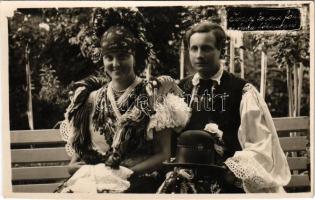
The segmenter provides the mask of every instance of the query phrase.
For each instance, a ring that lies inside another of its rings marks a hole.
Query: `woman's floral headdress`
[[[143,51],[143,56],[146,61],[154,65],[160,64],[153,49],[153,44],[146,39],[147,32],[145,27],[147,22],[140,11],[136,8],[96,8],[93,12],[92,20],[89,27],[86,27],[80,31],[80,32],[77,36],[83,56],[91,58],[94,63],[97,63],[102,60],[101,38],[106,31],[112,27],[124,27],[131,31],[131,32],[138,41],[137,45],[142,47]]]

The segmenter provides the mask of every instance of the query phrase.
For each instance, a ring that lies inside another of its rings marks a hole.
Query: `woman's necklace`
[[[112,89],[115,100],[116,100],[121,96],[123,95],[126,90],[127,89],[121,90],[115,90],[112,86],[111,90]]]
[[[118,93],[124,93],[125,92],[127,88],[122,90],[113,89],[115,88],[111,85],[113,92]]]
[[[120,107],[128,98],[131,91],[141,82],[141,78],[137,77],[136,77],[133,83],[127,88],[123,91],[118,91],[119,93],[122,92],[121,93],[117,100],[115,100],[115,94],[112,84],[112,82],[110,82],[108,86],[109,86],[107,91],[107,95],[108,97],[114,112],[117,118],[119,118],[121,117],[121,113],[119,111],[118,107]]]

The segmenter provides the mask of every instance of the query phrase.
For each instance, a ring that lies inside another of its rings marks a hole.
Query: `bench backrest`
[[[58,129],[48,129],[46,130],[37,130],[31,131],[27,130],[19,131],[11,131],[11,149],[12,171],[12,178],[13,192],[53,192],[60,182],[69,176],[67,169],[67,165],[70,159],[70,157],[66,154],[64,146],[65,142],[61,140],[60,134]],[[275,125],[277,130],[282,148],[286,152],[299,151],[305,151],[309,140],[307,137],[309,133],[309,117],[299,117],[295,118],[274,118]],[[304,156],[300,156],[298,157],[288,157],[288,162],[291,170],[306,171],[310,159]],[[310,185],[309,176],[308,174],[298,175],[292,175],[291,181],[287,187],[304,187]],[[301,136],[289,137],[287,133],[292,131],[296,131],[305,133]]]
[[[55,188],[59,185],[61,181],[69,176],[67,169],[67,165],[71,158],[66,154],[65,147],[65,142],[61,140],[60,134],[58,129],[48,129],[46,130],[37,130],[31,131],[27,130],[19,131],[11,131],[11,151],[12,173],[12,178],[13,192],[53,192]]]
[[[309,117],[293,117],[295,118],[287,117],[281,118],[273,118],[277,130],[280,142],[282,148],[286,154],[290,154],[294,151],[296,155],[292,157],[287,157],[288,163],[292,171],[292,175],[290,183],[285,188],[300,187],[306,187],[310,186],[310,181],[309,174],[304,172],[309,172],[309,168],[310,158],[308,157],[306,152],[309,145],[309,132],[310,122]],[[296,132],[297,133],[292,135],[292,132]],[[291,132],[291,137],[289,136]]]

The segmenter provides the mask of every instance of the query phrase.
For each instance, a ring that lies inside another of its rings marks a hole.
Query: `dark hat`
[[[108,29],[103,35],[101,39],[101,46],[103,55],[110,52],[121,52],[132,53],[135,51],[138,41],[134,36],[128,29],[123,26],[122,26],[116,25],[118,26],[113,26]]]
[[[215,150],[214,146],[216,143],[216,139],[210,134],[206,131],[200,130],[189,130],[182,133],[179,137],[177,143],[176,157],[175,160],[168,162],[164,162],[165,165],[170,166],[194,168],[202,169],[205,168],[209,168],[216,169],[213,171],[222,170],[226,169],[218,163],[219,154]]]

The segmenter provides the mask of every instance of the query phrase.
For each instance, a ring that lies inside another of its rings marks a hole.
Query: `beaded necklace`
[[[107,91],[107,96],[109,100],[114,112],[116,116],[116,118],[120,118],[121,116],[121,114],[118,108],[122,106],[124,102],[128,99],[129,96],[131,91],[141,82],[141,78],[137,77],[136,78],[132,84],[126,89],[125,90],[120,96],[117,100],[117,101],[115,100],[114,91],[112,86],[112,82],[109,83]]]

